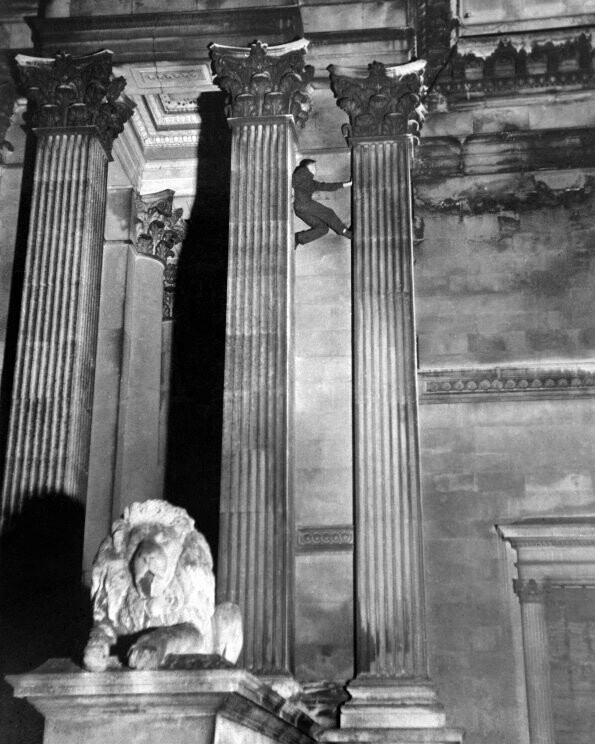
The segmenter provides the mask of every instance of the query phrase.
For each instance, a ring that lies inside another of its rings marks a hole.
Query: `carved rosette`
[[[535,579],[521,580],[523,579],[514,579],[513,584],[514,590],[522,603],[540,603],[544,602],[546,593],[548,591],[548,587],[545,583],[536,581]]]
[[[59,52],[54,59],[33,57],[19,54],[16,59],[22,83],[25,88],[30,105],[27,119],[33,128],[44,129],[94,127],[100,142],[109,156],[113,141],[123,130],[124,125],[132,115],[135,103],[122,94],[127,80],[123,77],[113,77],[112,72],[112,52],[102,51],[89,55],[77,57]]]
[[[291,115],[296,123],[303,127],[307,121],[311,107],[310,84],[315,68],[304,63],[308,41],[303,39],[291,43],[271,47],[260,41],[255,41],[247,48],[210,44],[210,51],[216,76],[215,81],[228,95],[226,113],[228,117],[259,117]]]
[[[178,265],[182,244],[186,234],[186,222],[183,218],[183,209],[173,209],[174,191],[167,189],[160,192],[144,195],[137,194],[135,198],[136,216],[136,247],[138,252],[158,259],[164,266],[163,289],[163,320],[172,320],[174,315],[174,302]]]
[[[343,125],[342,130],[345,137],[390,137],[407,134],[418,134],[424,119],[425,111],[422,100],[425,89],[423,82],[423,75],[426,63],[423,59],[401,65],[389,67],[379,62],[373,62],[366,68],[339,67],[333,64],[329,67],[333,89],[337,99],[337,105],[349,115],[349,124]]]

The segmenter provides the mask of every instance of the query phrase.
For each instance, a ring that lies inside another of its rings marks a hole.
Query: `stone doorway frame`
[[[555,744],[549,650],[545,610],[546,591],[550,588],[595,587],[595,516],[529,518],[510,524],[496,525],[497,533],[515,550],[517,558],[518,577],[513,583],[520,602],[530,744]]]

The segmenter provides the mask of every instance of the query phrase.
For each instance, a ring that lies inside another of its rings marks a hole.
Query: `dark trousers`
[[[296,215],[308,225],[311,229],[296,233],[297,242],[301,244],[305,244],[313,241],[325,235],[331,229],[339,235],[346,229],[346,225],[340,220],[333,210],[317,202],[313,201],[307,205],[295,206],[294,209]]]

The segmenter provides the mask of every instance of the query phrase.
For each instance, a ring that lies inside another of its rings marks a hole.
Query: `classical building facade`
[[[240,663],[311,714],[326,741],[458,742],[477,744],[589,744],[595,724],[595,485],[595,324],[590,306],[595,288],[595,88],[593,64],[594,1],[579,0],[447,0],[226,2],[83,0],[13,0],[0,11],[3,51],[0,69],[0,330],[2,469],[0,608],[6,673],[25,672],[52,656],[74,656],[85,630],[90,563],[113,519],[134,501],[163,497],[189,510],[217,554],[218,601],[235,601],[242,607],[246,639]],[[292,209],[291,173],[302,158],[316,159],[319,180],[353,185],[317,196],[354,230],[352,241],[333,234],[294,249],[294,232],[305,228]],[[0,728],[13,742],[35,741],[37,722],[6,692]]]

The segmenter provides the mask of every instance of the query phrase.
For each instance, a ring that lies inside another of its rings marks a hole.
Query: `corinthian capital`
[[[545,599],[545,595],[549,588],[547,583],[537,581],[533,579],[524,580],[520,579],[514,579],[513,582],[514,591],[518,596],[520,601],[524,603],[532,602],[535,603],[542,603]]]
[[[337,99],[337,103],[349,116],[349,124],[343,125],[342,132],[349,137],[388,137],[410,133],[417,134],[423,121],[425,112],[421,99],[425,89],[423,83],[423,74],[426,64],[423,59],[405,64],[388,67],[378,62],[373,62],[366,68],[339,67],[333,64],[329,67],[333,89]]]
[[[54,129],[91,126],[96,129],[98,138],[109,155],[113,141],[123,130],[124,124],[131,117],[135,104],[122,94],[126,83],[125,78],[112,76],[112,52],[101,51],[90,55],[75,57],[60,52],[52,59],[17,55],[16,59],[21,79],[30,102],[29,120],[33,127]]]
[[[303,127],[308,117],[311,106],[309,87],[314,71],[313,67],[305,65],[305,57],[308,41],[304,39],[290,43],[271,47],[260,41],[253,42],[248,48],[210,44],[210,50],[216,75],[215,82],[228,94],[227,117],[258,117],[284,115],[291,115],[297,124]]]

